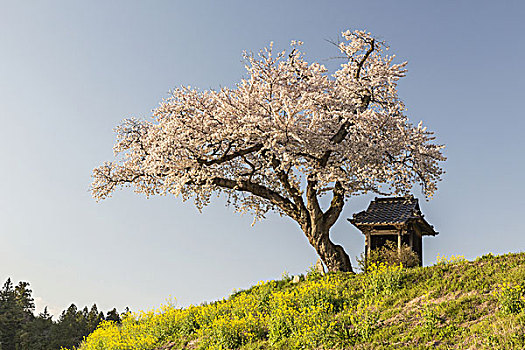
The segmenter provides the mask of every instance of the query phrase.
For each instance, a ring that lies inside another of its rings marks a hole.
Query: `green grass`
[[[214,303],[180,309],[170,305],[126,317],[120,326],[113,323],[104,323],[83,342],[81,350],[143,349],[148,350],[164,348],[179,349],[393,349],[401,348],[412,349],[440,348],[445,349],[525,349],[525,253],[498,256],[486,255],[470,262],[458,257],[439,259],[435,266],[407,269],[396,267],[375,266],[368,274],[308,274],[296,285],[287,278],[277,281],[262,282],[247,290],[236,292],[228,298]]]

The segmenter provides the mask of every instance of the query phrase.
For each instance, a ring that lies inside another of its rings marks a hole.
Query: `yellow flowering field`
[[[333,349],[360,348],[368,349],[423,348],[432,347],[445,349],[470,347],[481,348],[525,348],[525,253],[494,257],[490,254],[469,262],[460,256],[438,258],[435,266],[406,269],[401,266],[371,265],[366,273],[356,274],[339,273],[322,275],[314,272],[301,276],[300,283],[293,283],[289,277],[274,281],[260,282],[248,290],[235,292],[228,298],[209,304],[179,308],[169,303],[155,310],[126,315],[120,325],[113,322],[104,322],[81,343],[80,350],[153,350],[168,346],[172,349]]]

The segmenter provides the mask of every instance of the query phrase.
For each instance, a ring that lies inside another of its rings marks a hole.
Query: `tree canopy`
[[[347,31],[342,34],[343,41],[337,45],[344,58],[340,68],[331,74],[323,64],[306,62],[300,41],[292,41],[290,51],[274,52],[272,43],[257,55],[245,53],[247,76],[234,87],[217,90],[201,90],[190,87],[179,87],[154,110],[152,120],[126,119],[116,128],[117,141],[114,147],[117,161],[105,163],[93,171],[92,194],[97,200],[107,198],[117,187],[132,185],[136,191],[147,195],[170,194],[193,200],[199,209],[207,205],[213,193],[224,192],[230,204],[239,212],[252,212],[260,220],[270,209],[295,220],[330,271],[352,271],[350,260],[342,247],[330,242],[329,231],[340,215],[346,200],[352,196],[369,192],[381,194],[404,194],[410,192],[414,184],[419,184],[425,196],[432,197],[443,172],[438,162],[446,160],[442,153],[443,145],[433,144],[434,136],[420,123],[416,126],[409,122],[404,105],[397,94],[397,81],[406,74],[406,62],[394,63],[395,55],[388,55],[388,46],[365,31]],[[325,211],[321,208],[319,198],[331,193],[331,203]]]

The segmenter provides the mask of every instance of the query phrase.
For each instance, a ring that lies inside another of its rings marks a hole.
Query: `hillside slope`
[[[158,310],[136,314],[125,318],[121,326],[111,323],[104,323],[84,341],[80,350],[105,349],[227,349],[231,348],[252,349],[347,349],[389,349],[400,348],[415,349],[436,348],[481,349],[485,348],[508,349],[525,349],[525,253],[499,256],[485,255],[471,262],[458,258],[440,258],[436,266],[408,269],[396,267],[375,266],[368,274],[346,274],[342,273],[323,275],[310,273],[298,283],[293,283],[288,277],[278,281],[261,282],[248,290],[237,292],[228,298],[211,304],[179,309],[170,305],[163,306]]]

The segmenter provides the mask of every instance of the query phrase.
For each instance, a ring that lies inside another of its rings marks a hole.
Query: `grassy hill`
[[[214,303],[181,309],[166,304],[159,309],[127,316],[120,326],[110,322],[103,324],[83,342],[80,350],[145,349],[299,349],[419,349],[434,348],[481,349],[485,348],[504,349],[525,349],[525,253],[499,256],[486,255],[470,262],[459,257],[439,258],[436,266],[407,269],[397,267],[373,266],[368,274],[327,274],[309,273],[297,283],[286,277],[277,281],[261,282],[248,290],[236,292],[228,298]]]

